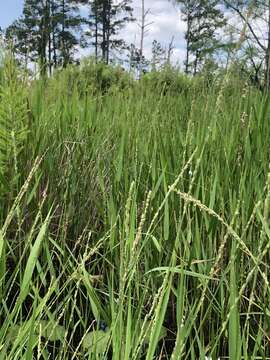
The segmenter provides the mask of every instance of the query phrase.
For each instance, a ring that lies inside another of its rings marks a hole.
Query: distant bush
[[[207,93],[210,91],[217,94],[221,89],[229,97],[234,95],[236,91],[241,92],[249,82],[248,78],[243,77],[233,68],[229,70],[221,69],[211,72],[208,68],[195,76],[187,75],[177,68],[168,66],[159,71],[154,71],[144,74],[139,81],[137,80],[123,68],[119,66],[109,65],[99,62],[97,64],[93,58],[86,58],[78,65],[71,65],[64,69],[56,71],[52,78],[48,79],[49,85],[47,89],[49,93],[54,93],[55,89],[58,93],[70,95],[75,89],[80,95],[87,94],[103,94],[115,92],[131,90],[136,88],[139,92],[145,94],[151,92],[155,94],[168,94],[177,96],[181,94],[187,95],[191,93]],[[0,82],[1,80],[1,68],[0,70]]]
[[[143,88],[149,88],[155,91],[159,91],[165,93],[169,92],[172,94],[177,94],[188,91],[192,85],[193,81],[187,76],[181,72],[177,69],[169,67],[161,71],[156,71],[148,73],[143,76],[140,81]]]
[[[62,84],[64,83],[67,88],[72,89],[76,86],[79,92],[96,93],[106,93],[112,90],[123,90],[131,86],[134,80],[131,77],[124,69],[119,66],[108,65],[101,62],[96,63],[93,58],[85,58],[79,66],[77,65],[71,65],[67,68],[56,73],[54,78],[58,81],[60,78]]]
[[[101,91],[104,92],[108,91],[111,87],[116,87],[119,89],[124,89],[130,86],[132,82],[131,76],[122,68],[118,66],[107,65],[103,63],[97,63],[97,64],[92,61],[86,60],[82,65],[81,70],[81,74],[86,81],[92,80],[90,81],[95,84],[96,88]]]

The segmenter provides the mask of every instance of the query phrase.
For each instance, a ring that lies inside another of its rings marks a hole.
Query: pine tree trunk
[[[145,24],[145,16],[146,18],[145,9],[145,2],[146,1],[142,0],[142,15],[141,19],[142,23],[141,24],[141,31],[140,48],[140,68],[139,72],[140,78],[142,74],[143,58],[143,54],[144,42]]]
[[[51,76],[52,72],[52,44],[51,39],[52,25],[51,8],[51,2],[52,1],[48,0],[48,24],[49,22],[48,31],[48,53],[49,69],[49,73]]]
[[[195,76],[197,74],[198,62],[198,55],[199,57],[198,51],[196,51],[194,64],[193,75]]]
[[[189,69],[190,63],[189,65],[190,49],[190,41],[191,25],[190,14],[188,14],[187,24],[186,41],[186,52],[185,69],[185,73],[187,74],[189,73]]]
[[[57,46],[56,45],[55,28],[55,12],[54,1],[52,1],[52,8],[51,12],[52,22],[52,30],[51,28],[52,36],[52,46],[53,58],[53,62],[55,69],[57,66],[57,55],[56,50]]]
[[[268,92],[270,89],[270,0],[268,0],[268,20],[267,24],[268,28],[268,33],[267,44],[265,60],[266,66],[265,65],[266,70],[265,75],[265,87]]]
[[[102,59],[104,63],[106,60],[106,28],[107,24],[106,19],[106,10],[107,6],[106,5],[106,1],[103,1],[102,16],[102,43],[101,47],[102,53]]]
[[[49,73],[51,76],[52,72],[52,55],[51,40],[51,34],[49,34],[49,39],[48,54],[49,69]]]
[[[106,39],[106,64],[110,63],[109,62],[110,43],[110,39],[111,23],[111,0],[108,0],[108,4],[106,20]]]
[[[95,60],[97,64],[98,61],[98,16],[97,1],[95,0],[95,5],[94,3],[95,9]]]
[[[67,63],[67,56],[65,40],[65,34],[64,36],[65,30],[65,0],[62,0],[62,34],[61,38],[62,46],[63,66],[64,67],[66,67]]]
[[[39,49],[40,62],[41,70],[41,75],[44,76],[46,75],[47,69],[47,64],[46,51],[47,43],[48,37],[47,39],[48,31],[48,24],[47,19],[48,3],[46,0],[45,7],[41,10],[43,10],[41,22],[40,26],[41,38]]]

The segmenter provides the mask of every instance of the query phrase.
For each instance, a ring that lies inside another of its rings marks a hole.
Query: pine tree
[[[54,18],[57,18],[56,34],[57,42],[57,48],[59,52],[58,60],[61,65],[65,67],[69,63],[73,61],[74,50],[79,43],[79,39],[74,32],[79,32],[82,22],[82,18],[79,13],[79,9],[78,4],[74,1],[63,0],[59,0],[55,3],[59,6],[56,6],[55,11]]]
[[[135,77],[140,77],[144,72],[145,74],[148,70],[149,62],[145,57],[145,55],[141,56],[141,49],[136,47],[133,43],[127,47],[128,53],[128,57],[127,55],[128,60],[129,70],[134,72]]]
[[[185,72],[188,73],[191,71],[191,66],[193,69],[193,73],[196,74],[201,66],[202,66],[205,59],[213,54],[217,49],[221,47],[221,44],[217,37],[218,30],[222,28],[226,23],[222,11],[218,8],[219,3],[218,0],[177,0],[181,7],[181,11],[183,15],[183,18],[187,25],[187,29],[185,34],[186,44],[186,49]]]
[[[102,19],[101,15],[103,6],[102,1],[98,0],[82,0],[83,3],[89,5],[89,16],[86,22],[87,26],[88,24],[88,29],[85,33],[86,37],[91,40],[88,40],[88,45],[93,46],[94,46],[95,52],[95,57],[96,61],[98,60],[101,41],[102,35]]]
[[[166,60],[166,51],[162,46],[157,40],[153,40],[152,45],[152,57],[151,61],[152,71],[157,71],[159,67],[160,67],[165,64]]]
[[[182,15],[183,19],[186,23],[187,29],[185,33],[186,47],[185,71],[185,72],[189,74],[190,62],[191,51],[190,47],[191,41],[191,36],[192,26],[195,20],[195,15],[198,2],[198,0],[176,0],[180,5]]]
[[[29,61],[35,61],[36,57],[33,50],[34,48],[33,43],[30,39],[30,37],[32,41],[31,29],[27,27],[27,24],[21,19],[17,19],[19,20],[14,21],[12,25],[11,25],[5,30],[4,35],[5,41],[7,44],[17,56],[20,62],[23,62],[26,68]]]
[[[25,0],[23,11],[23,16],[20,22],[23,28],[25,28],[28,33],[28,39],[22,40],[22,44],[23,43],[28,40],[29,42],[29,51],[32,55],[32,59],[40,62],[41,71],[42,75],[46,73],[47,61],[46,50],[49,39],[50,27],[50,1],[48,0],[43,1],[31,0]],[[19,26],[17,30],[20,30]]]
[[[39,62],[42,75],[46,74],[48,69],[52,72],[52,66],[56,67],[60,65],[65,66],[72,61],[75,48],[79,43],[79,39],[75,31],[79,30],[82,20],[79,11],[78,5],[76,1],[68,0],[46,0],[42,1],[36,0],[25,0],[24,4],[22,17],[14,22],[11,26],[6,29],[6,37],[14,43],[14,48],[19,57],[24,57],[25,62],[30,61]]]
[[[88,35],[92,39],[90,44],[94,46],[96,58],[98,59],[100,52],[102,60],[106,63],[109,63],[111,50],[115,50],[120,51],[127,47],[124,40],[118,37],[120,30],[130,21],[134,21],[132,14],[133,8],[130,6],[131,0],[124,0],[116,2],[112,0],[92,0],[88,2],[90,13],[88,23],[89,28]]]

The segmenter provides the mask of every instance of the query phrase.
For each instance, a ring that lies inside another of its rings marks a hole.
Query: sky
[[[172,59],[175,63],[179,62],[180,64],[183,62],[185,54],[185,39],[184,41],[185,24],[181,19],[180,11],[173,3],[173,1],[165,0],[145,0],[145,9],[149,9],[149,15],[146,22],[151,24],[148,29],[147,35],[145,38],[145,49],[144,53],[147,58],[151,58],[151,45],[153,40],[158,40],[163,46],[168,48],[169,43],[173,40],[174,49]],[[128,42],[135,42],[138,47],[139,45],[140,35],[138,22],[129,23],[123,33],[124,39]],[[140,20],[141,15],[141,0],[133,0],[134,16]]]
[[[10,24],[10,23],[21,15],[22,11],[23,4],[23,0],[0,0],[1,5],[0,6],[0,28],[4,28]]]
[[[185,44],[184,37],[185,25],[181,18],[179,10],[173,3],[173,1],[165,0],[145,0],[145,8],[149,10],[149,14],[147,19],[147,23],[151,23],[148,28],[148,32],[145,38],[145,46],[144,53],[147,58],[151,58],[151,45],[153,40],[158,40],[163,46],[168,48],[169,43],[174,39],[173,43],[174,47],[172,58],[173,63],[181,65],[183,63],[185,51]],[[2,3],[0,13],[0,27],[4,28],[21,15],[23,4],[23,0],[0,0]],[[121,37],[128,43],[134,43],[139,46],[140,35],[138,21],[130,23],[122,30]],[[133,0],[134,16],[139,19],[141,15],[141,0]]]

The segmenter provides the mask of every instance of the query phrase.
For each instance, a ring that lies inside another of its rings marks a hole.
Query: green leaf
[[[1,171],[0,172],[0,182],[4,187],[7,192],[11,191],[10,185],[9,184],[5,177],[3,175]]]
[[[19,325],[15,324],[16,325],[13,325],[9,328],[8,333],[8,337],[7,335],[8,341],[14,342],[18,335],[20,331],[20,327],[21,328]]]
[[[2,301],[3,292],[2,291],[5,277],[6,273],[6,259],[5,240],[1,229],[0,232],[0,301]]]
[[[152,235],[149,235],[153,242],[153,243],[158,251],[160,253],[162,249],[161,250],[161,246],[156,237]]]
[[[21,294],[20,292],[21,301],[23,301],[27,295],[28,290],[32,276],[40,251],[41,245],[47,231],[48,226],[50,218],[50,211],[47,217],[42,225],[38,235],[34,244],[31,250],[25,270],[21,286]]]
[[[198,278],[204,280],[218,280],[215,278],[213,278],[207,275],[201,274],[193,271],[185,270],[179,267],[170,267],[162,266],[164,267],[160,267],[154,268],[146,272],[145,275],[146,275],[152,272],[160,272],[163,274],[167,271],[173,273],[183,273],[184,275],[193,277]]]
[[[41,320],[40,323],[39,327],[37,329],[37,333],[39,334],[46,339],[50,341],[56,341],[60,340],[63,341],[65,336],[65,332],[66,332],[64,327],[60,325],[58,325],[52,321]]]
[[[91,354],[95,353],[100,355],[105,353],[108,347],[108,346],[110,339],[110,331],[106,332],[105,332],[101,330],[90,331],[87,335],[86,334],[82,343],[82,346],[84,350]]]

